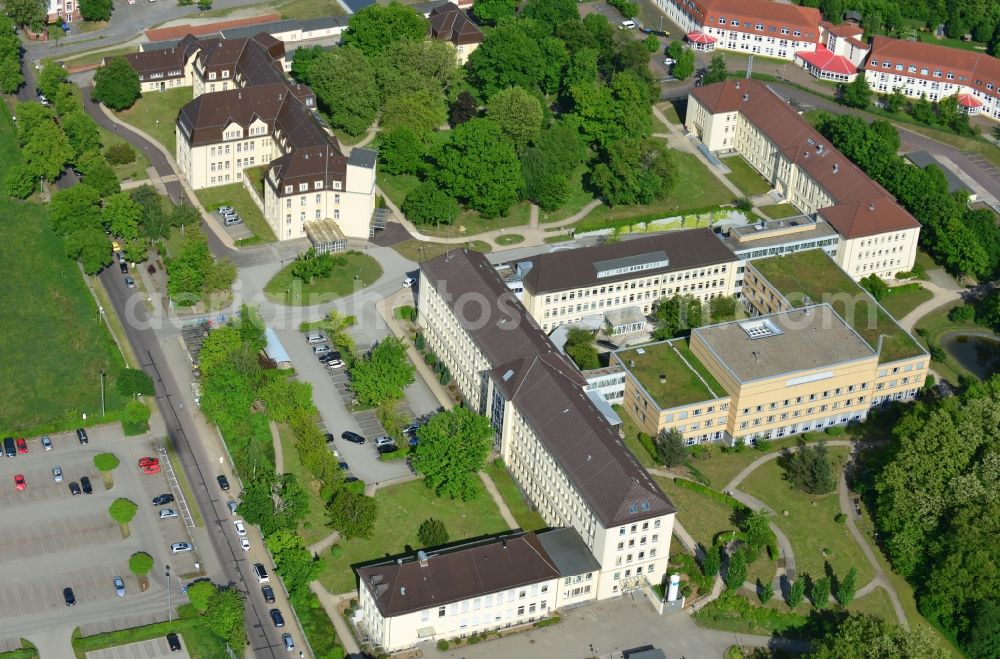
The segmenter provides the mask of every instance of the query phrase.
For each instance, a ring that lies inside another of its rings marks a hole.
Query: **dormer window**
[[[903,65],[901,64],[896,64],[895,69],[897,71],[903,71]]]
[[[907,68],[907,72],[912,73],[916,72],[916,67],[913,65],[909,65]]]
[[[290,195],[293,191],[293,186],[290,185],[286,185],[284,189],[285,193]]]
[[[920,73],[923,75],[928,75],[929,71],[928,68],[924,67],[923,66],[920,70]]]
[[[315,190],[319,190],[323,189],[323,181],[315,181],[314,184],[314,188]]]
[[[755,25],[755,29],[758,30],[763,30],[764,27],[763,24],[758,23]]]
[[[230,73],[229,70],[223,70],[222,73],[222,77],[224,78],[228,78],[230,77]]]
[[[940,70],[934,70],[933,75],[935,77],[936,77],[940,78],[942,75],[942,71]]]
[[[333,189],[338,190],[342,189],[342,185],[341,181],[332,181]]]
[[[210,72],[208,77],[210,81],[211,80],[215,80],[216,78],[216,73],[214,72]]]
[[[793,36],[797,37],[801,36],[801,32],[800,30],[796,30],[794,31],[793,32]]]
[[[308,190],[308,183],[300,183],[299,186],[299,190],[300,192],[304,192]]]

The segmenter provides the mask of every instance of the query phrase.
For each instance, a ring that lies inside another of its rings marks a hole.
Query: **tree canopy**
[[[477,474],[482,467],[491,449],[494,432],[488,420],[465,408],[454,408],[437,414],[417,430],[418,443],[413,461],[414,468],[425,475],[425,484],[440,496],[465,500],[473,499],[481,493],[481,487]]]
[[[428,29],[428,21],[409,7],[394,0],[387,5],[371,4],[352,15],[349,21],[349,28],[343,35],[343,45],[353,45],[366,55],[371,56],[393,48],[398,41],[420,41],[426,37]]]
[[[379,111],[379,98],[374,69],[359,47],[342,47],[323,51],[307,69],[306,81],[316,93],[318,105],[333,127],[342,129],[353,135],[363,134],[374,121]],[[363,11],[382,7],[379,5],[371,5]]]
[[[376,500],[361,493],[356,493],[346,488],[340,488],[332,496],[327,507],[328,517],[331,527],[340,532],[341,536],[347,539],[358,537],[366,538],[370,536],[373,530],[377,514],[377,504]]]
[[[415,369],[407,357],[405,345],[396,337],[389,337],[380,341],[363,357],[354,361],[350,368],[351,388],[360,404],[376,406],[388,400],[402,399],[405,387],[412,383]]]
[[[796,451],[785,450],[781,459],[785,477],[793,486],[811,494],[821,494],[833,491],[836,487],[836,479],[828,456],[828,452],[825,442],[821,440],[814,444],[807,444],[805,439],[799,437]]]
[[[92,99],[114,110],[120,111],[131,107],[141,95],[141,87],[138,74],[124,58],[114,57],[96,71],[94,78],[94,85],[92,95]]]

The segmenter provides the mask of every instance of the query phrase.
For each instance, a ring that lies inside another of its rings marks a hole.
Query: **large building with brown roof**
[[[792,61],[798,51],[814,51],[819,43],[821,15],[818,9],[766,0],[657,0],[657,4],[668,16],[688,33],[688,40],[700,50],[710,51],[716,49],[750,53]]]
[[[775,192],[804,214],[818,218],[835,229],[840,239],[834,254],[835,261],[856,280],[873,274],[891,280],[896,273],[912,269],[921,225],[891,195],[836,149],[783,100],[763,84],[752,80],[734,80],[697,88],[689,96],[685,125],[713,152],[734,152],[744,157],[773,187]]]
[[[429,23],[428,38],[443,41],[455,47],[459,64],[464,65],[468,59],[469,55],[484,41],[484,36],[481,30],[474,24],[465,11],[455,4],[450,2],[432,9],[428,17]]]

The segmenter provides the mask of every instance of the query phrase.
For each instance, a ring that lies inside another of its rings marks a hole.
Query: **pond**
[[[944,336],[941,340],[942,348],[963,366],[983,381],[996,373],[1000,372],[1000,337],[983,333],[968,334],[960,333],[953,333]]]

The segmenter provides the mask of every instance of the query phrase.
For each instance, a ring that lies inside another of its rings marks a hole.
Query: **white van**
[[[626,19],[621,22],[618,29],[635,29],[637,25],[635,21],[631,19]]]
[[[259,563],[255,563],[253,566],[253,570],[256,577],[259,583],[264,583],[269,582],[269,576],[263,564]]]

